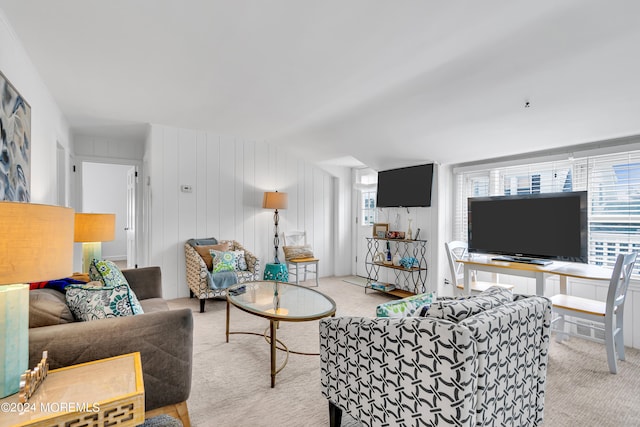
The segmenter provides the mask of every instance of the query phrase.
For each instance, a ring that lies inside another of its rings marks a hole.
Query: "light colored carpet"
[[[172,308],[190,307],[194,313],[194,349],[192,389],[188,404],[192,425],[196,427],[214,426],[218,427],[301,426],[315,427],[328,426],[328,404],[320,392],[319,356],[290,355],[287,366],[277,375],[275,388],[270,389],[270,376],[269,347],[264,338],[252,335],[231,335],[229,344],[225,342],[225,324],[226,302],[222,300],[207,300],[205,313],[199,313],[198,300],[185,298],[169,301]],[[627,361],[619,363],[619,375],[609,375],[604,347],[598,344],[572,337],[568,342],[559,344],[552,340],[548,375],[544,426],[640,426],[640,351],[627,348]],[[390,299],[381,293],[364,292],[363,288],[347,283],[341,278],[322,278],[318,289],[333,298],[337,305],[337,316],[375,316],[375,306]],[[310,322],[281,322],[278,337],[293,350],[308,352],[318,352],[318,321]],[[268,320],[247,314],[232,307],[231,316],[231,330],[262,333],[268,325]],[[356,427],[360,424],[345,416],[343,427]],[[279,352],[280,361],[285,353]]]

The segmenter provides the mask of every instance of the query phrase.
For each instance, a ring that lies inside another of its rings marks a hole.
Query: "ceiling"
[[[541,0],[537,1],[339,0],[0,0],[2,9],[76,134],[134,135],[148,123],[211,131],[219,134],[281,145],[312,161],[347,165],[363,164],[379,170],[434,161],[447,165],[550,149],[640,133],[640,2],[633,0]]]

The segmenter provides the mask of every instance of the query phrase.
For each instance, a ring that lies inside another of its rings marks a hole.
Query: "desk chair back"
[[[562,341],[569,335],[573,335],[602,342],[603,340],[566,332],[565,327],[565,322],[598,331],[604,334],[604,342],[606,349],[609,369],[612,374],[617,374],[617,359],[625,360],[624,347],[623,317],[624,313],[624,305],[629,284],[637,256],[637,253],[618,254],[608,287],[607,298],[605,302],[563,294],[558,294],[551,297],[553,311],[556,316],[552,322],[557,324],[557,341]],[[565,316],[583,319],[597,324],[586,324],[566,319]]]
[[[445,242],[445,247],[449,263],[452,282],[454,289],[458,293],[462,292],[464,288],[464,270],[463,263],[456,261],[467,255],[468,249],[467,243],[462,241],[453,241],[449,242]],[[513,290],[514,286],[512,285],[488,282],[480,282],[476,280],[475,271],[471,280],[471,292],[482,292],[493,286],[498,286]]]

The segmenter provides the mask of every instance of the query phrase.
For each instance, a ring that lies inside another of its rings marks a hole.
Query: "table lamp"
[[[287,193],[281,193],[276,191],[274,192],[265,192],[263,200],[263,208],[268,209],[275,209],[274,217],[275,231],[274,239],[275,253],[274,264],[279,264],[278,254],[279,238],[278,228],[279,216],[278,209],[286,209],[288,204],[288,197]]]
[[[74,242],[82,242],[82,259],[83,273],[88,273],[90,264],[93,259],[102,259],[101,252],[102,242],[107,241],[111,241],[115,239],[115,214],[91,213],[75,213]]]
[[[0,398],[19,392],[20,375],[28,369],[29,353],[28,343],[29,305],[29,282],[37,282],[68,277],[73,270],[73,236],[74,212],[71,208],[27,203],[2,201],[0,205],[0,224],[3,234],[0,240]]]

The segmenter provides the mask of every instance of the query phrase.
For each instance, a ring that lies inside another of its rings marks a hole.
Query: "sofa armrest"
[[[160,267],[156,266],[148,267],[133,269],[124,269],[122,272],[127,281],[139,300],[154,298],[162,298],[162,280]]]
[[[476,377],[476,343],[472,340],[468,329],[442,319],[409,317],[405,318],[365,318],[344,317],[321,319],[320,324],[320,356],[322,393],[327,399],[366,425],[413,425],[417,416],[424,425],[455,425],[474,426],[477,388]]]
[[[134,352],[140,352],[145,386],[145,409],[149,410],[186,401],[190,394],[192,373],[193,323],[191,309],[181,309],[85,322],[77,322],[29,329],[29,366],[34,366],[41,360],[43,350],[48,350],[49,368],[53,369]]]

